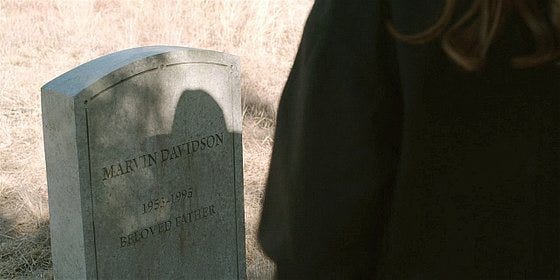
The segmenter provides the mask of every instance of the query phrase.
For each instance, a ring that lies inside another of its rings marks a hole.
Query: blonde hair
[[[489,48],[502,28],[511,10],[517,13],[531,32],[535,43],[534,53],[517,57],[511,59],[512,66],[516,68],[527,68],[536,66],[556,60],[560,57],[560,0],[550,0],[548,13],[542,4],[537,3],[545,0],[472,0],[471,6],[455,23],[451,24],[457,0],[446,0],[442,14],[435,24],[426,30],[416,34],[402,34],[390,23],[386,24],[389,32],[398,40],[412,44],[423,44],[440,37],[443,50],[451,59],[467,71],[474,71],[479,69],[483,66]]]

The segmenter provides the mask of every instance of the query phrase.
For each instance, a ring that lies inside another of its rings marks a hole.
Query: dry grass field
[[[45,169],[40,102],[40,88],[43,84],[74,67],[95,58],[118,50],[147,45],[179,45],[227,52],[241,57],[244,112],[244,164],[248,275],[250,279],[261,279],[270,276],[272,265],[263,255],[255,241],[255,232],[258,222],[270,152],[276,104],[294,57],[305,19],[311,5],[312,0],[122,0],[0,0],[0,248],[0,279],[52,279],[50,255],[48,200]]]

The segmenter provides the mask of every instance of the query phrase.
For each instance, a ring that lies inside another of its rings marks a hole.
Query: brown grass
[[[275,110],[279,95],[293,60],[305,18],[311,5],[312,0],[189,0],[179,1],[137,0],[133,1],[107,0],[54,0],[34,1],[2,0],[0,4],[0,243],[0,278],[39,279],[52,279],[50,251],[48,204],[40,106],[40,87],[53,78],[74,67],[97,57],[119,50],[146,45],[178,45],[222,51],[237,55],[241,58],[242,72],[242,90],[244,106],[244,163],[248,277],[252,279],[270,278],[273,266],[260,251],[255,239],[271,147]]]

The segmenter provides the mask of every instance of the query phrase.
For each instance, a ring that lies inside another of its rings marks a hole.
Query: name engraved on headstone
[[[107,180],[116,177],[132,173],[142,168],[145,168],[162,164],[167,161],[173,160],[181,157],[184,155],[190,155],[195,153],[198,151],[202,151],[223,145],[223,132],[203,137],[202,138],[189,141],[164,149],[150,153],[141,155],[131,159],[127,159],[119,162],[102,168],[103,178],[102,180]]]

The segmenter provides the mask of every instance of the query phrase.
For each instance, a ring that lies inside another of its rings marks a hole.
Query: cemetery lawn
[[[48,81],[81,64],[103,55],[127,48],[151,45],[177,45],[221,51],[239,56],[241,64],[241,86],[244,116],[243,127],[246,240],[247,246],[247,273],[249,279],[267,279],[272,275],[273,265],[262,253],[256,242],[256,235],[272,143],[277,103],[295,55],[306,17],[313,0],[230,0],[214,1],[192,0],[163,1],[151,0],[83,0],[79,1],[65,0],[2,0],[0,4],[0,99],[0,279],[52,279],[50,249],[48,197],[46,179],[41,114],[40,87]]]

